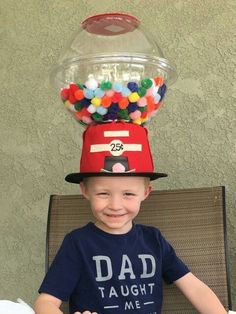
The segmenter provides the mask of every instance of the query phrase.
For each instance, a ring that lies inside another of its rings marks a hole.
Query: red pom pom
[[[67,100],[69,96],[69,89],[65,88],[61,90],[60,95],[63,101]]]
[[[78,88],[77,84],[71,83],[70,86],[70,91],[72,92],[76,92],[74,91],[78,90]]]
[[[77,102],[77,100],[74,95],[74,93],[70,92],[68,99],[71,104],[73,104]]]
[[[113,96],[111,97],[111,101],[114,103],[118,103],[122,98],[122,94],[118,92],[115,92]]]

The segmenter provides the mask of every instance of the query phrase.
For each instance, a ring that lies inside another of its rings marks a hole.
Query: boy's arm
[[[63,314],[63,312],[59,309],[62,302],[61,300],[51,295],[45,293],[41,293],[37,299],[36,299],[34,307],[35,313],[36,314]],[[78,312],[74,313],[75,314],[98,314],[95,312],[86,311],[82,313]]]
[[[47,313],[54,314],[63,314],[63,312],[59,309],[62,302],[61,300],[51,295],[45,293],[41,293],[36,300],[34,306],[35,314],[49,314]]]
[[[181,278],[175,281],[176,286],[180,289],[185,296],[190,302],[197,310],[201,314],[226,314],[227,312],[213,291],[205,284],[191,273],[189,273]]]

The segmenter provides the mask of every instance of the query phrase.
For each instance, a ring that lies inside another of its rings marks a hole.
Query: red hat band
[[[115,173],[129,173],[133,172],[138,173],[149,172],[147,173],[153,172],[154,167],[147,136],[147,129],[138,125],[120,122],[112,122],[114,123],[100,124],[89,126],[85,131],[83,135],[83,145],[80,166],[80,173],[96,173],[100,172]]]

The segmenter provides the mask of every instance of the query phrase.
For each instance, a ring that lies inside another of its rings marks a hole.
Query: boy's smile
[[[107,177],[90,177],[80,184],[82,193],[90,202],[92,212],[96,220],[96,226],[106,232],[114,234],[123,234],[128,232],[132,227],[132,222],[139,212],[141,203],[150,193],[151,189],[148,179],[141,177],[118,177]]]

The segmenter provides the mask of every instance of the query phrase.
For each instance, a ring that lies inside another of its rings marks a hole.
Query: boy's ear
[[[83,196],[87,199],[88,199],[87,189],[86,186],[83,181],[81,182],[80,183],[80,189]]]
[[[152,185],[150,184],[148,184],[145,191],[144,198],[143,200],[145,200],[149,195],[152,190]]]

